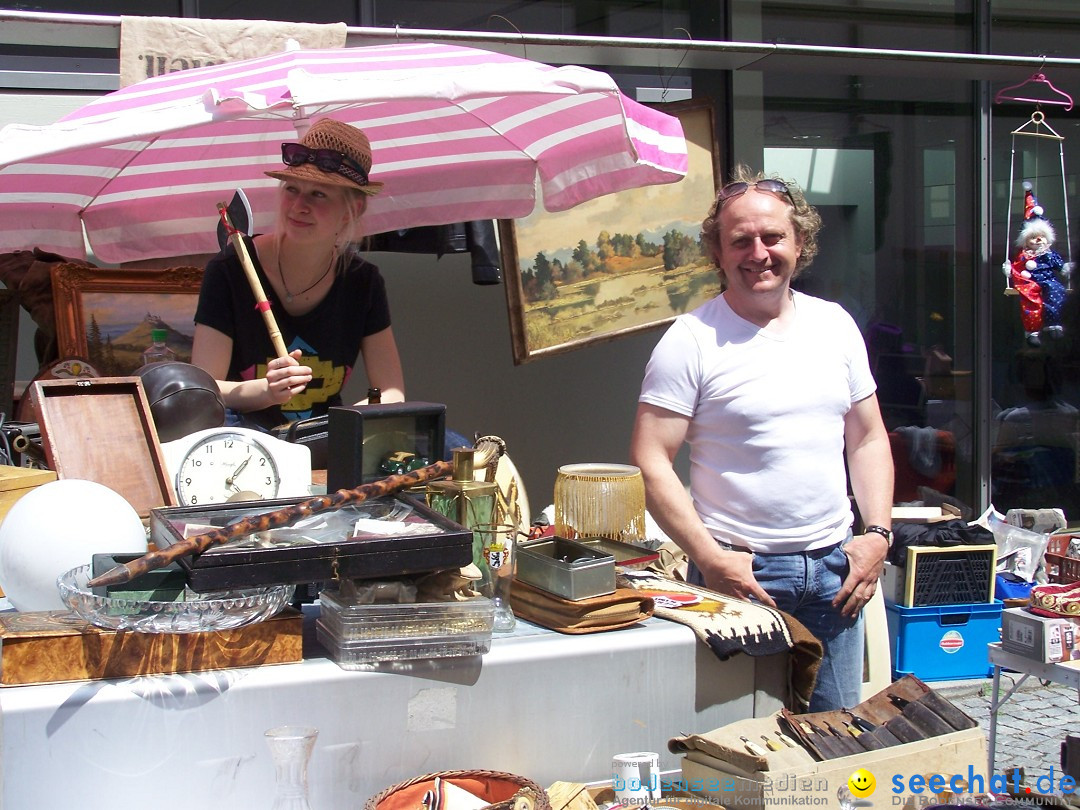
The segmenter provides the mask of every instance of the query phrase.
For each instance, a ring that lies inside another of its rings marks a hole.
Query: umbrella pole
[[[285,345],[275,318],[254,267],[241,233],[231,224],[225,203],[218,203],[217,207],[227,232],[240,260],[249,284],[256,300],[256,308],[261,312],[277,357],[288,357],[289,353]]]

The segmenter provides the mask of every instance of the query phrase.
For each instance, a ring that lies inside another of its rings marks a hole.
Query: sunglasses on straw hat
[[[311,163],[321,170],[326,172],[337,173],[359,185],[364,186],[368,185],[369,179],[367,171],[358,163],[343,153],[332,149],[311,149],[300,143],[282,143],[282,159],[284,164],[291,167],[301,166],[307,163]]]

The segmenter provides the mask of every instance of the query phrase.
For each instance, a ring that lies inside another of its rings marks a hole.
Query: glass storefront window
[[[1075,26],[1080,16],[1080,10],[1074,0],[1043,0],[1034,4],[1028,0],[992,0],[989,4],[991,16],[991,52],[1003,54],[1073,58],[1077,57]]]
[[[733,158],[798,181],[824,218],[819,257],[794,285],[811,294],[841,303],[862,328],[879,388],[878,396],[894,450],[897,502],[929,502],[944,497],[978,508],[973,401],[975,362],[974,319],[975,171],[973,82],[960,79],[927,82],[901,76],[818,76],[809,71],[803,74],[734,74]]]
[[[784,0],[780,2],[765,0],[733,0],[734,39],[789,44],[952,52],[961,53],[973,51],[971,0],[800,0]],[[751,30],[761,27],[755,34],[746,30],[748,25]]]
[[[521,32],[652,38],[677,37],[676,27],[686,27],[691,0],[663,0],[659,2],[638,2],[634,0],[539,0],[514,4],[508,7],[506,3],[463,0],[433,3],[428,0],[394,0],[394,2],[376,2],[374,25],[504,32],[517,30]]]
[[[1080,111],[1051,104],[1038,106],[1028,102],[1010,102],[993,106],[991,151],[992,199],[992,261],[988,271],[993,275],[991,357],[990,500],[997,509],[1062,507],[1068,520],[1080,519],[1080,302],[1073,291],[1065,293],[1063,302],[1044,305],[1041,323],[1023,314],[1024,299],[1002,273],[1002,263],[1016,259],[1020,247],[1016,243],[1024,224],[1024,181],[1028,181],[1057,237],[1052,249],[1066,261],[1076,260],[1077,166],[1080,159]],[[990,45],[994,52],[1032,56],[1076,56],[1080,51],[1080,7],[1066,0],[1054,0],[1034,6],[1015,0],[993,0]],[[1061,99],[1048,87],[1031,84],[1020,95],[1052,101]],[[1049,69],[1045,76],[1056,88],[1076,96],[1080,88],[1057,80]],[[1055,280],[1040,274],[1044,288],[1035,295],[1052,299]],[[1034,126],[1031,117],[1036,111],[1045,117],[1041,126]],[[1042,327],[1034,337],[1028,335],[1034,325]],[[1018,73],[1015,84],[1030,76]],[[1061,324],[1061,332],[1044,327]],[[1026,307],[1040,309],[1033,300]],[[1042,137],[1053,133],[1063,138]]]

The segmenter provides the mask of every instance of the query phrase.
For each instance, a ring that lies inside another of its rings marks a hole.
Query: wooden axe
[[[223,248],[226,242],[232,243],[243,268],[250,287],[256,300],[256,308],[261,312],[277,357],[287,357],[290,353],[285,345],[275,318],[253,264],[243,237],[252,235],[252,218],[250,205],[242,189],[237,189],[231,202],[227,206],[223,203],[218,203],[219,218],[218,229],[218,239]]]

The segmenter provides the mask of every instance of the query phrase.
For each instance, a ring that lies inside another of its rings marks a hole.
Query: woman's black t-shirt
[[[287,313],[268,282],[251,240],[247,240],[248,250],[288,351],[299,348],[304,353],[299,362],[312,368],[313,377],[306,390],[281,406],[240,414],[241,424],[268,430],[290,421],[326,414],[329,407],[342,404],[341,392],[359,355],[361,339],[391,326],[390,313],[384,282],[376,266],[357,256],[343,272],[338,273],[327,296],[311,311],[296,318]],[[265,377],[268,362],[276,357],[262,313],[257,310],[255,298],[233,246],[229,246],[206,265],[194,320],[232,338],[233,344],[227,379],[235,382]]]

